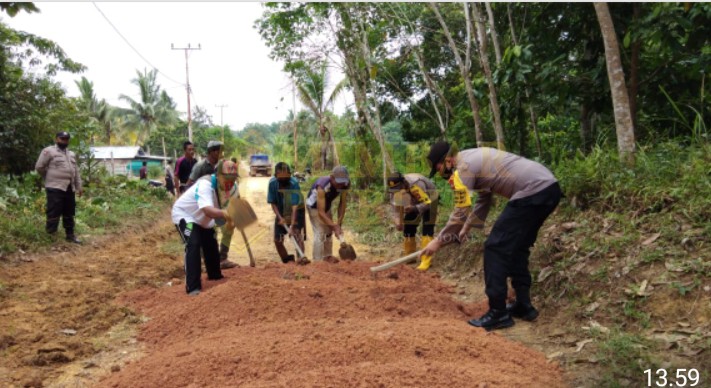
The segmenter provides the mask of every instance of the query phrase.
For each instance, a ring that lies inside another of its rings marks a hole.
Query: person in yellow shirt
[[[397,172],[388,178],[388,186],[390,197],[390,201],[394,208],[393,217],[397,230],[404,232],[403,249],[405,255],[416,252],[416,235],[418,224],[422,223],[422,231],[421,248],[426,247],[433,238],[437,216],[438,194],[434,183],[423,175],[415,173],[403,174]],[[424,271],[430,267],[432,256],[421,256],[421,261],[417,269]]]

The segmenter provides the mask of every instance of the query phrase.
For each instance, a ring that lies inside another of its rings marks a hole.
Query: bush
[[[157,216],[169,202],[166,188],[148,186],[145,181],[130,180],[123,176],[100,176],[94,184],[84,188],[84,197],[77,197],[76,232],[83,235],[95,235],[107,233],[119,226],[140,218]],[[13,178],[6,175],[0,175],[0,208],[4,213],[4,217],[0,218],[0,256],[22,250],[34,250],[49,245],[53,242],[45,232],[46,219],[45,214],[46,198],[41,179],[35,171]]]

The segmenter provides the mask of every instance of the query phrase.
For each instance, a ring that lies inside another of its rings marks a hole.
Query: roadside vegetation
[[[163,187],[152,187],[145,182],[120,176],[109,177],[105,176],[85,187],[84,195],[77,198],[76,232],[81,238],[101,236],[114,233],[119,233],[126,228],[130,228],[132,224],[161,217],[169,206],[171,197]],[[35,173],[29,173],[17,179],[0,176],[0,208],[4,216],[0,218],[0,260],[8,254],[41,251],[64,239],[63,231],[61,227],[54,239],[45,232],[45,214],[46,198],[40,176]]]

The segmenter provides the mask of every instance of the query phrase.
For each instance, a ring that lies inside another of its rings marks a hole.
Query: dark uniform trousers
[[[47,203],[46,214],[46,231],[51,234],[56,233],[58,229],[59,222],[61,217],[63,226],[68,237],[74,235],[74,228],[75,224],[74,220],[76,209],[76,205],[75,194],[71,186],[65,191],[53,188],[46,188]]]
[[[415,237],[419,223],[421,222],[422,226],[422,236],[428,236],[433,237],[437,218],[438,199],[431,202],[429,209],[421,214],[416,211],[405,214],[403,220],[404,228],[403,233],[404,237]]]
[[[189,293],[195,290],[201,290],[201,249],[205,259],[205,265],[209,280],[218,280],[223,278],[220,268],[220,263],[218,245],[214,228],[207,229],[202,227],[196,223],[187,224],[183,218],[177,226],[177,227],[185,246],[185,255],[184,268],[186,275],[186,292]]]
[[[506,206],[495,223],[492,230],[485,243],[484,260],[485,282],[485,291],[488,298],[490,309],[505,310],[507,293],[506,277],[511,277],[513,287],[516,293],[517,301],[526,304],[530,304],[530,289],[532,281],[528,266],[529,262],[530,249],[536,241],[538,232],[544,222],[557,206],[563,194],[557,182],[537,193],[528,197],[510,201]]]

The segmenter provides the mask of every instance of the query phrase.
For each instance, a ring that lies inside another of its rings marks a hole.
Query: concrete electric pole
[[[222,138],[221,140],[224,144],[224,133],[223,114],[223,108],[228,107],[228,105],[224,104],[220,104],[222,105],[215,105],[215,107],[220,108],[220,124],[222,132]]]
[[[186,47],[182,48],[176,47],[171,43],[171,50],[184,50],[185,54],[186,72],[186,82],[187,100],[188,108],[187,106],[188,122],[188,140],[192,142],[193,136],[192,138],[191,116],[190,89],[189,78],[188,55],[188,51],[193,50],[202,50],[199,43],[197,48],[192,48],[189,43]]]

